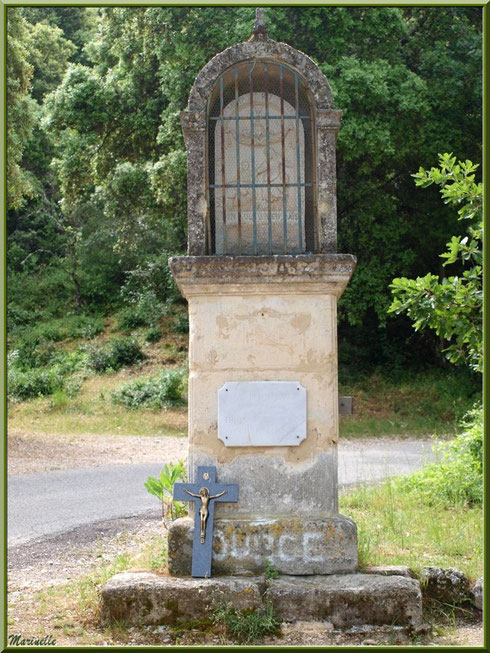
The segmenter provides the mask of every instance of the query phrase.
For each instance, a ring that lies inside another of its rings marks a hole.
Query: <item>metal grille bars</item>
[[[208,240],[211,252],[220,255],[296,254],[317,251],[317,239],[314,210],[315,180],[313,108],[304,81],[296,71],[284,64],[260,61],[241,61],[225,71],[216,83],[208,104],[207,137],[210,217],[208,225]]]

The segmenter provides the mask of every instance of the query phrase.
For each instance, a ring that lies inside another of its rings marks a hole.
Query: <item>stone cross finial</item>
[[[256,16],[252,35],[250,40],[263,39],[268,37],[268,31],[264,16],[264,10],[260,8],[256,8]]]

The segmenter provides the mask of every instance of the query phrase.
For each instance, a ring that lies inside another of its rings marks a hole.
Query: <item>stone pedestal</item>
[[[170,259],[169,265],[179,287],[189,304],[190,341],[189,349],[189,480],[193,483],[198,465],[215,466],[220,483],[239,483],[239,500],[237,504],[217,504],[215,510],[215,562],[228,573],[243,571],[245,556],[254,569],[263,568],[266,558],[271,558],[280,569],[290,574],[333,573],[356,570],[357,562],[355,526],[351,520],[338,514],[337,465],[338,418],[337,360],[337,302],[353,272],[356,259],[350,255],[321,255],[238,257],[182,257]],[[218,437],[218,392],[226,383],[239,381],[294,381],[306,389],[306,437],[296,446],[227,446]],[[171,529],[168,546],[173,547]],[[289,532],[288,519],[295,528]]]
[[[411,634],[427,632],[427,627],[422,616],[422,596],[419,581],[406,577],[356,574],[302,577],[284,576],[270,580],[258,576],[246,578],[226,577],[206,579],[183,579],[149,573],[125,572],[116,575],[105,584],[101,592],[103,622],[110,623],[115,620],[125,620],[128,625],[175,624],[193,619],[202,620],[212,615],[218,607],[225,605],[239,611],[255,610],[259,612],[268,604],[272,605],[276,617],[285,622],[298,620],[327,622],[335,628],[344,629],[365,626],[401,628]]]
[[[266,569],[266,562],[279,573],[301,575],[347,573],[358,570],[358,558],[356,528],[354,522],[342,514],[328,518],[318,519],[301,518],[260,520],[215,519],[213,544],[212,575],[235,575],[262,574]],[[194,522],[189,518],[182,518],[171,523],[169,527],[168,548],[168,572],[175,575],[191,575],[191,569]]]

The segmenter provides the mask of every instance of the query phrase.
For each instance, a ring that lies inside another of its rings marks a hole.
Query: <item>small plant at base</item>
[[[158,555],[154,555],[150,560],[150,567],[152,570],[165,568],[167,561],[167,555],[166,548],[163,548]]]
[[[274,579],[278,577],[279,573],[277,569],[273,567],[271,562],[268,558],[265,561],[265,578],[268,579]]]
[[[261,639],[267,635],[279,634],[280,630],[280,622],[275,616],[271,605],[268,603],[262,611],[256,610],[255,608],[239,611],[232,607],[225,605],[217,607],[212,616],[213,623],[217,625],[223,625],[229,637],[241,643],[249,643]]]
[[[173,484],[180,480],[185,481],[186,475],[185,464],[182,459],[176,464],[171,462],[165,465],[160,472],[160,478],[148,477],[144,485],[148,492],[158,498],[161,503],[162,519],[165,526],[169,513],[171,521],[186,514],[187,510],[186,504],[181,502],[173,501]]]

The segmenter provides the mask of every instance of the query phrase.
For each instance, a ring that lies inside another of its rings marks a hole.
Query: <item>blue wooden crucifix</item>
[[[197,480],[193,483],[175,483],[173,487],[173,500],[178,501],[195,501],[195,517],[191,577],[211,578],[211,568],[213,533],[214,505],[215,501],[228,502],[238,502],[238,484],[219,484],[216,480],[216,467],[210,466],[199,466],[197,472]]]

